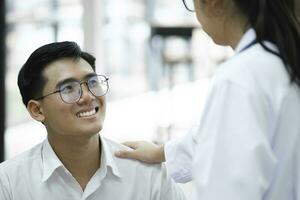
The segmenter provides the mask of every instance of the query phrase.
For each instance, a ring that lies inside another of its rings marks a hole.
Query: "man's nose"
[[[95,98],[95,97],[90,91],[88,87],[87,83],[81,83],[82,96],[81,97],[79,101],[79,102],[84,101],[89,101]]]

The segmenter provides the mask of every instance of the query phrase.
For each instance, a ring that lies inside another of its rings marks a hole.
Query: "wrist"
[[[165,158],[164,145],[160,145],[159,147],[158,145],[157,154],[158,162],[165,162]]]

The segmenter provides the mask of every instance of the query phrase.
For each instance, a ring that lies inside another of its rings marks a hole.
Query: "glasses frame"
[[[60,94],[60,97],[63,102],[67,104],[72,104],[78,102],[81,98],[83,94],[83,91],[81,86],[82,84],[86,84],[89,91],[93,96],[97,97],[101,97],[106,95],[109,89],[109,85],[108,82],[109,78],[104,75],[96,75],[91,77],[86,81],[82,81],[80,82],[78,81],[79,84],[81,89],[81,94],[79,98],[75,102],[69,103],[71,102],[67,102],[62,98],[61,89],[60,87],[58,90],[57,90],[48,94],[35,99],[36,100],[41,100],[53,94],[58,93]],[[93,77],[96,77],[94,76],[99,76],[104,77],[105,82],[107,86],[107,90],[106,91],[103,95],[99,96],[94,95],[94,94],[90,89],[88,84],[88,80]]]
[[[186,0],[182,0],[183,3],[186,9],[191,12],[195,12],[195,10],[191,9],[187,6]],[[194,0],[194,1],[195,1],[196,0]]]

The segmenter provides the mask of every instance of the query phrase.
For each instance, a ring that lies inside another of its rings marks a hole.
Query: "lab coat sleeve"
[[[272,150],[268,137],[268,127],[271,111],[271,109],[266,98],[257,91],[253,91],[240,85],[227,80],[220,82],[214,86],[199,127],[199,133],[198,143],[195,152],[193,167],[193,173],[195,185],[194,199],[209,200],[229,199],[232,200],[262,200],[264,195],[272,180],[272,174],[276,165],[276,158]]]
[[[156,166],[152,173],[152,182],[153,182],[152,186],[151,199],[156,200],[186,200],[184,193],[178,184],[176,184],[172,178],[168,175],[166,168],[164,164],[162,164]]]
[[[166,161],[166,166],[169,174],[176,182],[181,183],[185,183],[189,182],[193,180],[192,169],[192,165],[195,153],[195,150],[197,145],[197,141],[199,137],[199,126],[195,125],[191,130],[181,137],[175,138],[171,140],[166,143],[164,148]],[[212,91],[214,90],[209,90],[204,108],[203,113],[205,113],[208,107],[208,105],[213,94]],[[201,120],[203,118],[202,114]]]
[[[189,182],[193,180],[192,169],[192,165],[194,157],[198,139],[200,134],[199,127],[201,126],[195,125],[191,130],[181,137],[177,138],[171,140],[166,143],[164,148],[166,161],[166,166],[169,174],[176,182],[181,183],[185,183]],[[210,89],[207,96],[205,104],[203,113],[205,113],[207,109],[211,99],[213,98],[213,91],[214,90]],[[205,121],[203,119],[204,115],[202,113],[201,121]]]
[[[188,182],[192,180],[192,164],[194,152],[195,147],[196,143],[193,137],[194,129],[189,133],[188,133],[182,137],[177,138],[169,141],[165,144],[165,149],[166,165],[168,172],[173,179],[177,182],[180,183],[184,183]]]

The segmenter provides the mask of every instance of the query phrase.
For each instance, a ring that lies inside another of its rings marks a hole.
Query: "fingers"
[[[136,141],[130,141],[132,142],[129,141],[127,142],[121,143],[124,145],[133,149],[137,149],[140,145],[139,146],[140,142]]]
[[[115,156],[121,158],[128,158],[137,160],[148,163],[160,163],[165,161],[164,154],[164,147],[163,145],[159,146],[149,142],[141,141],[137,141],[133,142],[128,142],[122,143],[125,145],[133,149],[129,150],[123,150],[123,149],[116,152],[115,151]]]
[[[119,151],[115,152],[115,156],[122,158],[125,158],[138,159],[136,152],[133,150],[131,151]]]

